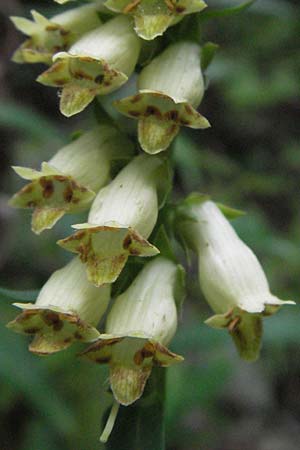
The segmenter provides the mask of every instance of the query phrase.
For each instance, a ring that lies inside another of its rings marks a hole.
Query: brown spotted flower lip
[[[135,333],[123,336],[104,334],[100,335],[100,338],[80,355],[94,362],[101,364],[109,363],[110,369],[110,383],[114,396],[119,403],[126,406],[131,404],[141,397],[148,378],[154,365],[165,367],[183,360],[182,357],[171,352],[165,347],[154,339],[148,337],[143,334]]]
[[[96,194],[88,188],[81,185],[71,176],[62,174],[54,168],[45,163],[43,163],[41,172],[26,168],[20,167],[14,167],[14,169],[21,177],[32,180],[11,198],[10,203],[11,206],[19,208],[34,208],[32,220],[32,230],[38,234],[45,230],[53,227],[54,225],[64,214],[79,211],[86,208],[90,204]]]
[[[86,263],[88,280],[97,286],[107,283],[111,283],[115,281],[124,267],[130,255],[139,256],[154,256],[159,252],[157,248],[152,245],[138,233],[133,228],[120,226],[107,226],[87,224],[82,224],[73,227],[80,229],[72,235],[59,241],[58,244],[67,250],[79,254],[82,262]]]
[[[12,329],[16,332],[35,336],[29,347],[30,351],[37,354],[42,355],[50,354],[64,349],[68,347],[75,341],[88,342],[97,338],[100,334],[94,327],[81,320],[77,314],[72,312],[64,312],[59,308],[50,306],[48,307],[42,307],[32,304],[15,303],[14,305],[24,310],[18,317],[6,326]]]

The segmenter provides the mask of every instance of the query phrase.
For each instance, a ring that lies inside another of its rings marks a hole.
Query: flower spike
[[[29,37],[15,52],[12,58],[14,62],[21,63],[36,63],[40,62],[49,65],[52,63],[52,56],[57,52],[66,50],[82,35],[100,25],[101,21],[99,17],[97,5],[84,5],[64,12],[48,19],[43,16],[35,10],[31,11],[33,21],[20,17],[11,17],[12,21],[18,30],[29,36]]]
[[[107,0],[105,6],[113,11],[120,13],[129,14],[134,17],[135,25],[135,30],[140,37],[146,40],[151,40],[163,34],[169,26],[173,25],[183,18],[185,15],[202,11],[207,6],[203,0],[160,0],[156,1],[142,0]]]
[[[82,261],[86,263],[88,279],[97,286],[115,281],[124,267],[129,256],[154,256],[160,251],[147,241],[155,225],[158,213],[158,209],[169,190],[170,177],[168,162],[158,157],[150,157],[146,155],[139,155],[132,160],[117,176],[111,183],[100,191],[92,204],[87,223],[72,226],[79,231],[62,240],[58,241],[59,245],[69,251],[80,254]]]
[[[84,35],[66,52],[60,52],[54,55],[53,59],[54,63],[50,68],[39,76],[37,81],[45,85],[57,87],[61,89],[60,109],[63,114],[68,117],[80,112],[98,95],[105,95],[117,89],[125,83],[133,72],[138,59],[141,45],[140,39],[135,35],[130,19],[124,16],[119,16],[110,20],[103,25]]]
[[[110,298],[110,285],[97,288],[87,281],[84,267],[79,258],[75,258],[63,268],[53,273],[40,292],[35,304],[27,303],[17,303],[13,304],[24,311],[13,321],[6,326],[17,332],[33,335],[34,339],[28,348],[31,352],[44,355],[62,350],[70,346],[74,341],[89,342],[95,339],[100,335],[96,328],[108,305]]]
[[[178,282],[181,278],[181,269],[176,264],[162,257],[158,257],[145,266],[128,289],[117,298],[107,318],[106,329],[106,334],[102,334],[96,342],[83,352],[83,356],[94,362],[101,364],[108,363],[110,367],[110,383],[114,396],[119,403],[126,406],[131,404],[141,397],[147,380],[154,365],[165,367],[183,361],[182,357],[171,352],[166,346],[171,340],[175,333],[177,326],[177,312],[175,300],[175,293]]]
[[[39,234],[46,229],[52,228],[55,224],[64,214],[77,212],[88,208],[99,189],[105,185],[109,179],[110,169],[112,161],[116,159],[125,159],[132,155],[133,147],[130,141],[112,125],[100,125],[86,133],[73,142],[59,150],[56,154],[48,163],[44,162],[40,171],[22,167],[13,167],[16,173],[30,182],[14,195],[10,201],[10,205],[19,208],[34,208],[32,219],[32,229],[35,233]]]
[[[221,211],[220,207],[205,196],[192,195],[185,200],[181,214],[178,218],[178,224],[181,233],[187,244],[197,252],[199,260],[199,280],[201,288],[206,299],[216,314],[207,320],[207,324],[215,328],[227,328],[233,339],[240,355],[245,360],[252,361],[258,358],[261,346],[262,328],[262,317],[272,315],[283,305],[295,303],[291,301],[283,301],[271,294],[267,279],[259,262],[250,248],[240,239],[231,225]]]
[[[119,100],[114,103],[117,110],[127,116],[138,120],[138,136],[141,147],[148,153],[155,154],[167,149],[174,138],[178,133],[181,126],[203,129],[210,126],[209,122],[196,110],[202,99],[204,92],[204,85],[200,62],[200,47],[196,44],[189,42],[181,42],[170,46],[141,71],[138,81],[139,92],[135,95]]]

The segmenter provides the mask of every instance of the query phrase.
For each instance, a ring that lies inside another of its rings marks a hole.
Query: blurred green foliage
[[[200,110],[212,123],[213,127],[205,132],[182,130],[172,149],[176,183],[174,200],[195,190],[210,194],[215,200],[246,211],[247,215],[235,220],[234,224],[239,234],[254,250],[263,264],[274,293],[284,299],[298,300],[300,289],[300,189],[300,153],[299,126],[295,116],[299,112],[300,34],[300,6],[298,1],[258,0],[253,5],[239,14],[202,20],[192,30],[190,16],[174,29],[168,29],[167,37],[190,30],[191,36],[205,42],[216,42],[220,47],[207,73],[208,89]],[[289,308],[266,320],[262,356],[260,361],[251,366],[239,361],[227,334],[207,328],[203,323],[210,313],[198,288],[195,260],[189,266],[188,297],[172,349],[185,356],[185,363],[169,369],[167,378],[166,433],[168,450],[294,450],[300,449],[300,315],[297,307]],[[1,157],[1,187],[0,206],[1,228],[0,286],[14,290],[40,288],[52,271],[64,264],[69,256],[53,243],[68,233],[71,224],[84,221],[85,217],[67,217],[52,230],[37,237],[30,232],[28,212],[10,211],[6,200],[22,184],[9,169],[10,164],[38,166],[42,160],[46,160],[66,141],[74,130],[88,128],[92,115],[92,109],[78,117],[67,120],[58,115],[56,92],[34,82],[42,67],[19,66],[9,62],[9,56],[22,39],[6,18],[10,14],[28,14],[31,6],[51,15],[59,8],[51,1],[24,1],[0,6],[2,30],[0,45],[6,58],[1,64],[2,101],[0,107]],[[0,367],[0,450],[92,450],[103,448],[97,441],[101,430],[103,414],[112,401],[108,392],[107,369],[87,364],[74,357],[80,346],[44,359],[31,355],[27,350],[27,338],[12,334],[4,325],[16,315],[10,294],[1,290]],[[212,8],[235,7],[238,2],[227,0],[207,0]]]

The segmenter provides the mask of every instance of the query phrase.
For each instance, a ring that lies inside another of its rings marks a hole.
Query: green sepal
[[[211,19],[227,17],[237,14],[238,14],[249,8],[256,0],[251,0],[242,3],[238,5],[221,9],[210,9],[206,11],[204,11],[202,15],[199,18],[200,21],[203,21]]]
[[[82,262],[86,263],[87,276],[90,282],[97,286],[107,283],[111,283],[116,280],[124,267],[130,255],[136,256],[147,257],[158,255],[159,250],[145,239],[136,231],[132,228],[123,226],[115,223],[110,226],[103,226],[86,224],[73,225],[73,228],[80,230],[70,236],[57,242],[62,247],[71,252],[79,254]]]
[[[244,216],[246,213],[244,211],[229,207],[220,203],[216,202],[216,204],[223,214],[228,220],[232,220],[236,218]]]
[[[47,229],[52,228],[55,224],[64,214],[79,211],[86,208],[92,201],[95,195],[94,192],[76,182],[74,178],[59,171],[54,167],[44,162],[40,172],[29,168],[15,166],[13,168],[18,175],[27,180],[31,180],[31,182],[25,186],[13,196],[9,203],[11,206],[19,208],[34,208],[34,212],[32,218],[32,230],[38,234]]]
[[[83,55],[72,55],[66,52],[59,52],[55,57],[54,64],[37,78],[37,81],[44,85],[57,87],[62,89],[60,101],[60,109],[63,115],[69,117],[78,113],[85,109],[97,95],[105,95],[115,90],[125,83],[128,79],[127,75],[121,72],[111,68],[105,60]]]
[[[214,58],[216,53],[220,46],[216,44],[211,42],[206,42],[201,48],[201,69],[203,72],[206,71],[209,66]]]
[[[179,0],[175,1],[171,0],[158,0],[154,2],[147,0],[107,0],[105,6],[115,12],[133,15],[135,23],[135,30],[140,37],[146,40],[152,40],[156,37],[162,35],[168,27],[175,24],[182,19],[184,15],[202,11],[207,5],[201,0]]]
[[[178,262],[176,257],[173,251],[170,240],[168,236],[164,225],[162,224],[159,228],[153,240],[153,244],[159,249],[160,253],[160,255],[170,260],[175,263],[177,263]]]
[[[29,350],[34,353],[41,355],[45,355],[60,351],[68,347],[76,340],[83,342],[90,342],[98,338],[100,334],[95,328],[80,319],[79,316],[71,312],[64,311],[57,307],[41,307],[37,305],[29,303],[14,303],[15,306],[24,310],[16,319],[8,323],[7,327],[18,333],[34,335],[34,339],[29,346]]]
[[[161,367],[167,367],[175,363],[183,361],[182,357],[172,352],[155,340],[141,334],[132,334],[119,336],[115,335],[102,334],[99,339],[80,355],[85,358],[97,363],[110,365],[110,383],[114,396],[119,403],[126,406],[131,404],[140,398],[143,393],[145,385],[154,365]],[[118,355],[122,353],[123,359]],[[113,357],[116,353],[116,358]]]
[[[137,94],[114,102],[114,105],[119,112],[127,116],[138,120],[138,137],[140,144],[144,151],[150,154],[155,154],[167,149],[170,144],[179,131],[181,125],[197,129],[204,129],[210,127],[210,123],[187,102],[178,102],[169,96],[157,91],[142,90]]]

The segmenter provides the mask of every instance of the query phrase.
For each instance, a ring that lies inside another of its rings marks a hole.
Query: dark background
[[[282,298],[298,301],[300,289],[300,142],[299,138],[300,6],[298,1],[259,0],[248,10],[238,15],[207,22],[202,31],[203,42],[210,40],[219,44],[220,49],[209,70],[210,84],[200,109],[213,125],[211,129],[203,132],[182,130],[174,145],[173,156],[176,166],[176,197],[195,190],[211,194],[216,200],[245,210],[248,214],[233,223],[240,235],[257,254],[264,267],[274,294]],[[207,328],[202,322],[211,314],[198,289],[196,267],[193,263],[189,269],[188,297],[172,349],[185,355],[186,363],[168,370],[166,422],[168,450],[298,450],[300,446],[300,315],[298,307],[285,307],[275,316],[266,320],[262,354],[259,362],[248,364],[240,361],[227,334]],[[1,185],[0,204],[0,285],[14,290],[39,289],[52,272],[68,260],[69,255],[53,243],[68,234],[70,224],[80,221],[71,216],[65,218],[52,230],[37,237],[30,232],[30,212],[10,210],[6,201],[23,184],[9,167],[14,164],[37,167],[67,141],[71,132],[88,127],[93,108],[73,119],[64,119],[57,109],[58,98],[54,89],[44,87],[33,81],[44,68],[38,65],[18,65],[10,62],[10,55],[23,39],[8,20],[9,15],[27,15],[32,7],[50,15],[59,8],[51,1],[0,0],[0,98]],[[16,310],[4,296],[0,303],[0,450],[94,450],[102,447],[98,442],[102,413],[111,400],[107,392],[107,370],[74,359],[78,347],[44,359],[28,354],[26,338],[6,330],[5,324],[15,316]],[[222,7],[239,3],[233,1],[208,1],[209,6]]]

